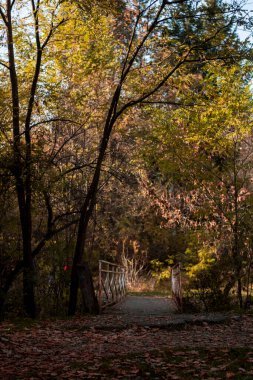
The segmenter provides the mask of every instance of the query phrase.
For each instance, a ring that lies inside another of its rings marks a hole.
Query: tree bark
[[[79,284],[82,296],[84,309],[85,312],[97,314],[99,313],[99,307],[97,299],[95,295],[91,271],[87,262],[82,263],[84,264],[78,266],[77,269],[77,273],[79,281]]]
[[[7,294],[5,293],[1,290],[0,293],[0,320],[1,322],[4,318],[4,310]]]
[[[241,254],[240,239],[239,218],[238,195],[239,197],[238,186],[238,170],[236,166],[237,160],[237,146],[235,141],[234,146],[233,171],[234,179],[234,203],[235,219],[233,229],[234,242],[233,253],[233,257],[234,263],[237,282],[237,295],[239,303],[240,308],[244,307],[243,306],[242,289],[241,279],[242,261]]]
[[[120,84],[115,91],[107,117],[101,142],[96,166],[92,181],[89,187],[85,200],[81,209],[75,251],[72,268],[71,279],[69,302],[68,315],[74,315],[76,311],[79,282],[77,278],[78,276],[78,266],[83,265],[83,258],[85,246],[87,231],[90,219],[92,215],[96,201],[97,190],[100,178],[102,164],[104,159],[110,136],[114,124],[116,120],[116,110],[120,94],[121,84]],[[92,303],[95,309],[89,312],[96,313],[97,311],[96,306],[97,302],[93,288],[93,284],[91,287],[91,282],[87,281],[87,286],[89,287],[86,291],[89,296],[94,298]]]
[[[12,23],[12,2],[7,0],[6,6],[7,22],[8,58],[9,56],[9,68],[12,97],[12,116],[13,138],[13,153],[14,163],[13,168],[16,184],[16,191],[18,200],[20,221],[22,234],[23,246],[24,273],[23,280],[24,291],[23,292],[24,308],[27,315],[34,318],[36,314],[36,310],[34,294],[34,269],[32,255],[31,236],[32,232],[31,209],[31,195],[30,172],[30,144],[27,149],[27,140],[30,136],[26,135],[26,156],[28,156],[29,160],[26,159],[25,166],[22,162],[20,132],[20,115],[19,92],[17,74],[16,69],[13,34]]]

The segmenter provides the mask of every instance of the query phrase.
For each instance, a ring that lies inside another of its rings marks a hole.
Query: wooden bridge
[[[99,260],[99,273],[97,295],[100,311],[108,306],[116,304],[126,296],[126,271],[124,267],[117,264],[102,260]],[[181,312],[182,312],[182,292],[181,277],[180,264],[177,264],[172,267],[171,274],[171,286],[172,296],[171,300],[174,304],[174,308]],[[148,308],[151,313],[155,312],[160,314],[164,312],[164,306],[166,311],[174,309],[171,305],[168,308],[168,302],[160,300],[160,301],[152,299],[152,297],[146,297],[142,302],[142,306],[144,310]],[[138,306],[135,305],[142,300],[138,296],[136,301],[133,297],[130,298],[132,302],[129,302],[129,296],[125,303],[122,307],[137,312]],[[145,303],[150,303],[149,308]],[[153,311],[156,309],[157,307],[157,311]]]
[[[125,271],[124,267],[120,266],[120,265],[108,262],[109,261],[99,260],[99,270],[98,293],[98,301],[100,309],[101,310],[107,306],[114,304],[120,301],[126,294],[126,278]]]

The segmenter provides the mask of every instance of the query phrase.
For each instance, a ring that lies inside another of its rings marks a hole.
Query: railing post
[[[98,288],[98,299],[100,310],[107,306],[115,303],[119,301],[123,298],[126,293],[126,288],[125,269],[119,265],[102,260],[99,260],[99,265]]]
[[[171,269],[171,273],[172,297],[174,300],[178,309],[178,310],[182,312],[183,305],[182,302],[182,287],[181,274],[181,270],[180,263],[176,263]]]
[[[99,308],[101,312],[102,302],[102,263],[103,262],[99,261],[99,281],[98,294],[98,298]]]

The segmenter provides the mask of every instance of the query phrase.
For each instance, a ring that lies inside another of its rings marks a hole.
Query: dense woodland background
[[[37,316],[74,314],[78,310],[97,312],[97,304],[92,283],[87,281],[87,303],[81,306],[78,294],[78,276],[80,268],[93,275],[95,286],[99,259],[106,259],[126,266],[130,288],[142,290],[168,290],[171,264],[180,261],[183,269],[185,304],[197,309],[212,310],[222,307],[249,307],[251,303],[253,276],[253,212],[252,57],[251,39],[243,41],[238,38],[238,29],[252,31],[252,20],[243,3],[208,0],[201,2],[190,0],[119,1],[113,0],[60,1],[56,0],[0,0],[0,7],[0,230],[0,314]]]

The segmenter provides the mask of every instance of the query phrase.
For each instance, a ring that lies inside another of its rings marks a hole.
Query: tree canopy
[[[82,269],[86,272],[87,283],[83,290],[83,310],[97,313],[96,280],[98,259],[108,259],[125,265],[129,273],[129,282],[136,282],[141,275],[147,278],[153,273],[156,283],[169,276],[168,266],[179,260],[182,264],[189,290],[198,289],[203,300],[203,294],[228,299],[235,287],[240,307],[248,303],[250,298],[252,251],[252,50],[249,40],[242,41],[238,36],[238,27],[251,30],[252,19],[241,3],[209,0],[202,2],[193,0],[117,1],[111,0],[97,1],[7,0],[0,2],[0,206],[3,214],[0,223],[0,313],[11,311],[16,303],[30,318],[38,316],[44,303],[49,300],[47,313],[68,313],[73,316],[79,306],[78,289]],[[215,272],[216,281],[211,281]]]

